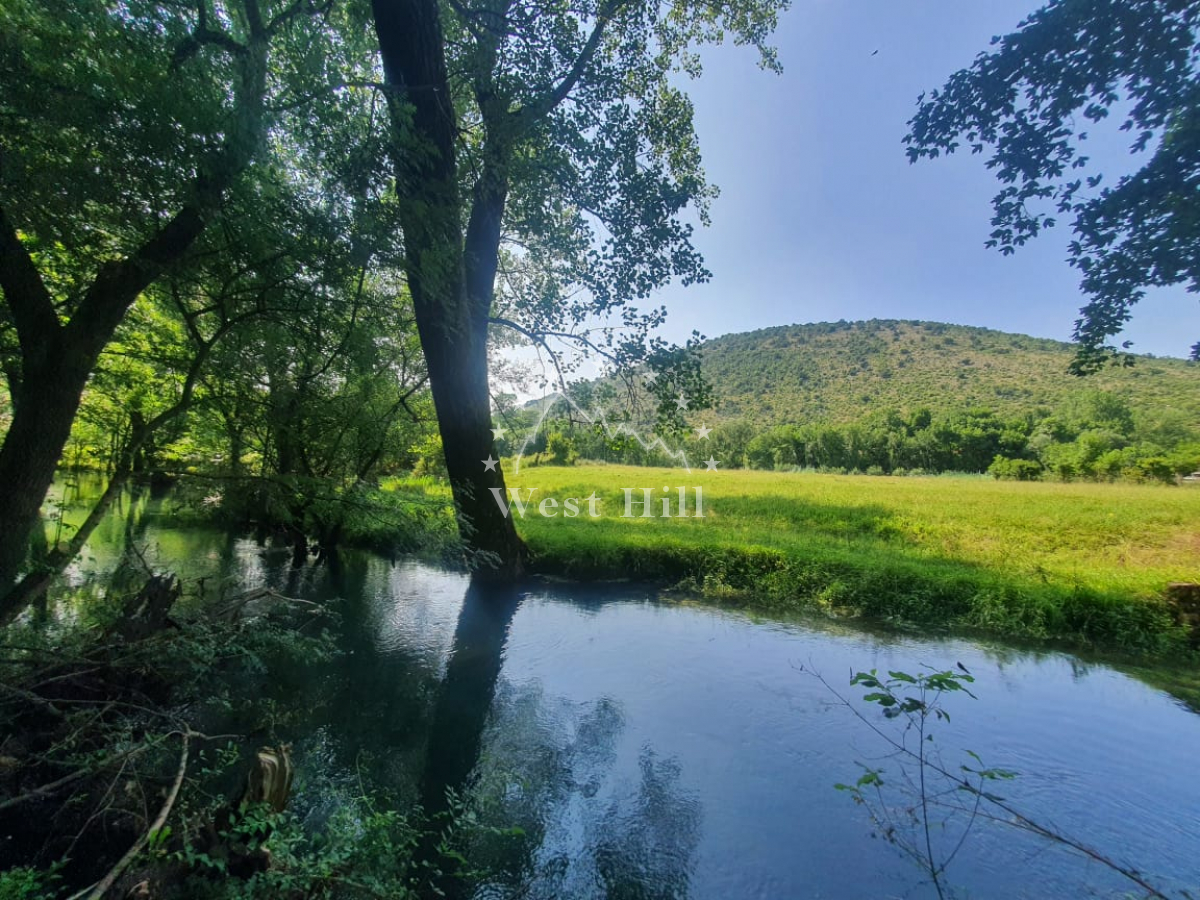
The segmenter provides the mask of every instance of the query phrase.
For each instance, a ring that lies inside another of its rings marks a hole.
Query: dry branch
[[[193,732],[185,731],[181,733],[182,741],[179,766],[172,786],[158,814],[148,830],[140,836],[125,854],[100,882],[95,885],[87,895],[87,900],[101,900],[124,871],[144,848],[152,836],[160,831],[166,823],[183,783],[187,768],[189,744]]]

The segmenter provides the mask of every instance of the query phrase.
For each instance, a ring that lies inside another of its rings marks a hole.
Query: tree
[[[1004,186],[993,200],[993,229],[988,244],[1008,254],[1055,223],[1055,215],[1073,215],[1069,260],[1082,273],[1081,287],[1088,300],[1073,331],[1079,348],[1071,367],[1076,374],[1088,374],[1113,359],[1132,361],[1108,341],[1120,333],[1148,287],[1186,284],[1190,291],[1200,291],[1200,7],[1196,0],[1052,0],[965,69],[952,76],[942,89],[921,97],[906,140],[910,161],[952,153],[966,145],[975,153],[990,152],[987,163]],[[1106,187],[1085,151],[1088,130],[1115,113],[1136,154],[1154,146],[1137,170]],[[1198,342],[1192,358],[1200,358]]]
[[[127,311],[143,291],[183,261],[255,157],[274,118],[267,102],[285,87],[292,69],[272,57],[272,46],[291,40],[313,52],[314,30],[298,41],[294,32],[318,19],[319,6],[309,0],[159,3],[131,0],[119,4],[90,0],[65,5],[44,0],[20,0],[0,10],[0,274],[7,378],[14,414],[0,451],[0,592],[8,588],[23,563],[29,537],[71,429],[83,389]],[[10,603],[0,602],[0,619],[16,611]]]
[[[776,65],[766,41],[786,0],[747,0],[719,5],[685,2],[645,4],[616,0],[590,0],[569,6],[490,0],[472,4],[451,0],[372,0],[393,125],[396,190],[408,279],[460,523],[470,542],[495,562],[489,574],[506,580],[521,574],[524,552],[511,520],[502,515],[489,490],[504,490],[503,474],[482,464],[493,453],[487,359],[489,325],[493,322],[502,242],[509,238],[526,277],[505,281],[524,320],[503,319],[538,342],[555,335],[623,361],[636,355],[636,338],[591,339],[584,324],[593,316],[618,311],[622,325],[642,334],[661,318],[661,310],[642,315],[629,306],[676,277],[686,283],[708,277],[682,215],[693,204],[703,217],[711,190],[703,178],[688,97],[675,84],[675,73],[698,74],[694,46],[726,36],[757,47],[766,66]],[[652,345],[643,358],[665,348]]]

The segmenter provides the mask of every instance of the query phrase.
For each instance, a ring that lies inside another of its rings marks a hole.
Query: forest
[[[1081,389],[1052,408],[1037,409],[1010,419],[989,408],[888,410],[873,410],[851,423],[807,420],[764,427],[751,419],[718,420],[704,449],[725,467],[845,474],[890,475],[989,474],[1002,479],[1154,482],[1173,485],[1200,469],[1200,440],[1190,414],[1167,407],[1142,408],[1136,413],[1121,396],[1093,389]],[[636,465],[667,466],[679,461],[673,454],[620,430],[622,419],[587,421],[570,413],[547,417],[537,429],[544,403],[527,410],[511,410],[504,418],[514,434],[503,449],[531,454],[534,463],[567,464],[588,460]]]
[[[711,443],[704,448],[724,467],[846,473],[913,475],[986,472],[1000,478],[1174,483],[1200,468],[1200,372],[1193,361],[1142,356],[1083,379],[1068,373],[1075,348],[1061,342],[945,323],[873,320],[788,326],[706,340],[696,348],[711,389],[711,406],[688,417],[691,426],[711,426]],[[620,378],[564,386],[563,401],[550,397],[519,404],[512,395],[498,397],[500,417],[508,428],[499,446],[506,453],[524,452],[551,464],[588,460],[638,465],[671,465],[679,459],[620,430],[623,425],[647,437],[660,426]],[[666,422],[663,442],[674,449],[687,446],[688,429]]]

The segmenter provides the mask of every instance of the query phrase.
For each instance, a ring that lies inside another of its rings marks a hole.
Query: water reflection
[[[422,806],[431,817],[445,811],[447,791],[462,792],[477,764],[484,731],[502,664],[504,648],[512,619],[520,600],[517,589],[483,585],[472,582],[463,599],[448,663],[434,704],[421,791]]]
[[[304,781],[296,802],[316,816],[340,794],[365,788],[401,806],[422,799],[436,809],[449,787],[465,788],[481,823],[521,833],[476,830],[463,835],[471,862],[490,873],[475,893],[481,898],[923,897],[918,873],[883,841],[871,839],[869,822],[832,785],[856,776],[855,761],[877,757],[879,745],[798,666],[814,666],[840,688],[853,670],[964,663],[976,673],[978,701],[961,698],[937,738],[949,755],[964,747],[1024,774],[1005,791],[1022,808],[1164,879],[1175,892],[1200,885],[1200,781],[1193,762],[1200,747],[1200,721],[1164,696],[1101,665],[1082,665],[1075,657],[949,640],[866,634],[841,624],[767,622],[706,607],[662,603],[649,591],[628,585],[534,586],[527,595],[486,593],[458,574],[347,551],[339,566],[291,568],[290,546],[163,526],[149,498],[140,498],[105,523],[76,577],[120,561],[127,535],[135,534],[152,564],[174,564],[187,577],[276,587],[337,609],[342,656],[287,674],[272,688],[283,711],[278,737],[291,740]],[[950,880],[974,897],[1117,896],[1125,886],[1100,869],[997,826],[981,827],[956,861]]]

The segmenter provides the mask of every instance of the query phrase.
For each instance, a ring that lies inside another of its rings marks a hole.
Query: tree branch
[[[523,126],[527,126],[548,114],[568,96],[578,83],[597,52],[606,26],[628,0],[612,0],[598,11],[596,21],[584,46],[571,69],[563,79],[542,98],[517,110],[513,114]]]
[[[101,900],[120,876],[147,844],[152,836],[161,831],[167,820],[180,791],[186,773],[190,740],[192,733],[185,730],[182,734],[182,742],[179,766],[172,786],[157,816],[146,833],[142,835],[110,871],[87,895],[87,900]]]
[[[563,341],[574,341],[616,365],[620,365],[621,361],[617,356],[583,335],[566,332],[542,330],[533,331],[501,317],[490,317],[489,322],[517,331],[545,346],[545,338],[556,338]]]
[[[333,7],[333,0],[327,0],[319,5],[312,0],[295,0],[292,4],[274,17],[266,27],[267,34],[274,35],[287,23],[301,14],[314,15],[324,15]]]
[[[0,288],[3,292],[22,346],[23,355],[28,356],[31,350],[45,352],[44,342],[60,333],[60,328],[53,301],[28,251],[18,235],[15,225],[8,217],[4,207],[0,204]]]
[[[526,328],[510,320],[498,317],[490,317],[489,322],[515,331],[523,335],[546,350],[555,368],[560,388],[564,394],[568,391],[564,374],[558,353],[550,346],[544,335]]]

